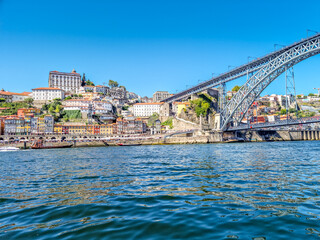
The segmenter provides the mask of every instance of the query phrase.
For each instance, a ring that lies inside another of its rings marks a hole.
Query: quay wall
[[[249,131],[223,132],[206,132],[205,134],[183,135],[168,137],[163,136],[155,138],[149,138],[132,140],[126,139],[108,141],[109,146],[115,146],[119,143],[129,143],[147,145],[177,144],[194,144],[217,143],[222,143],[229,138],[235,138],[233,137],[242,138],[245,142],[264,141],[287,141],[316,140],[320,140],[320,130],[294,131],[287,131],[283,130],[279,131],[271,130],[251,130]],[[93,147],[106,146],[102,140],[105,136],[83,136],[65,135],[65,141],[71,141],[74,143],[74,147]],[[38,139],[41,137],[45,140],[51,140],[56,135],[44,136],[22,136],[26,139]],[[30,142],[25,143],[19,142],[21,143],[12,143],[7,145],[24,148],[24,143],[28,149],[30,146]],[[15,139],[19,136],[5,136],[4,139],[8,140],[13,137]],[[55,140],[61,140],[62,135],[57,135]],[[92,140],[85,141],[87,138]],[[1,147],[5,144],[0,144]]]

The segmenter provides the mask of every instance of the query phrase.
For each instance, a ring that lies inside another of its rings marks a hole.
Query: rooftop
[[[137,103],[133,105],[161,105],[165,103],[161,102],[155,102],[153,103]]]
[[[79,73],[75,73],[77,72],[73,70],[71,73],[62,72],[56,71],[50,71],[49,74],[53,73],[57,74],[61,74],[74,75],[81,75]]]
[[[36,88],[31,90],[59,90],[63,91],[63,90],[59,88],[45,87],[39,87],[41,88]]]

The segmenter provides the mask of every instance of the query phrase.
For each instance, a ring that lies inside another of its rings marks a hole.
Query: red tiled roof
[[[15,95],[24,96],[28,96],[29,94],[28,92],[28,94],[24,92],[25,93],[16,93],[12,92],[0,91],[0,94],[9,95]]]
[[[31,90],[59,90],[63,91],[63,90],[59,88],[45,87],[39,87],[41,88],[36,88]]]
[[[55,73],[68,74],[72,74],[81,75],[78,73],[74,72],[68,73],[56,71],[50,71],[50,73]]]
[[[161,105],[165,103],[161,102],[156,102],[154,103],[137,103],[133,105]]]

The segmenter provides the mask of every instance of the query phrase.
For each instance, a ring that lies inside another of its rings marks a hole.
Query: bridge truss
[[[252,104],[260,95],[263,90],[273,81],[280,75],[288,69],[292,67],[298,63],[308,58],[320,53],[320,35],[318,34],[317,36],[292,47],[280,55],[275,57],[262,67],[251,77],[247,81],[239,90],[236,94],[227,104],[221,113],[221,130],[227,129],[231,124],[232,122],[234,126],[239,125],[245,114],[248,110]]]
[[[295,47],[319,38],[320,34],[307,38],[288,46],[281,49],[273,52],[261,58],[256,59],[250,62],[239,67],[233,69],[216,77],[214,77],[207,81],[201,83],[197,85],[186,90],[180,92],[166,99],[162,100],[162,102],[166,102],[170,103],[184,99],[188,98],[190,95],[201,92],[210,88],[218,86],[222,84],[256,72],[271,61],[276,58],[282,54]]]
[[[291,68],[298,63],[308,58],[320,53],[320,33],[313,36],[271,53],[263,57],[241,66],[197,85],[191,88],[176,94],[175,95],[163,100],[163,102],[169,102],[178,101],[186,98],[192,94],[201,92],[210,88],[224,84],[228,82],[246,75],[249,76],[246,82],[235,95],[224,107],[220,112],[220,127],[219,129],[224,131],[231,127],[239,126],[243,118],[252,104],[260,95],[265,88],[280,75]]]

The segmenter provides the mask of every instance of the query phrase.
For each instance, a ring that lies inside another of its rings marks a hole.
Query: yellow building
[[[38,132],[40,133],[44,133],[45,131],[45,123],[44,118],[38,118],[38,124],[37,122],[38,126]]]
[[[184,109],[185,109],[190,106],[190,103],[188,102],[175,102],[174,105],[175,111],[178,116],[183,110]]]
[[[111,124],[102,124],[104,125],[100,125],[100,134],[107,135],[112,135],[113,133],[113,125]]]
[[[54,133],[61,134],[62,134],[62,125],[60,124],[55,124],[54,127]]]

